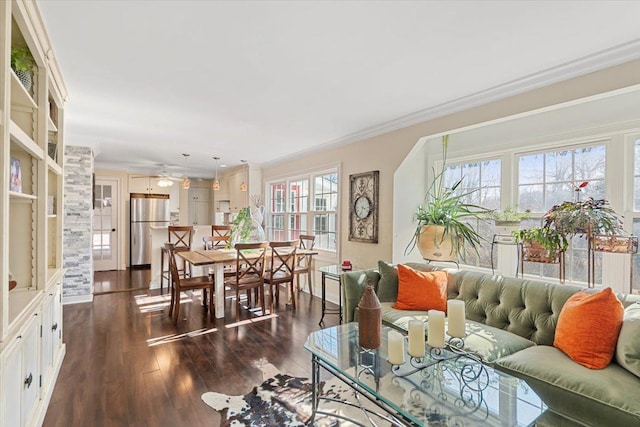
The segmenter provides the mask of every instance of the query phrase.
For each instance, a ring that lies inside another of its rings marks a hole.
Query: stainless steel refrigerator
[[[130,198],[130,266],[142,266],[151,264],[151,249],[150,226],[170,226],[169,201],[169,195],[131,193]]]

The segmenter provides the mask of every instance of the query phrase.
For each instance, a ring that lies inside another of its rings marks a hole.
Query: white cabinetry
[[[0,427],[41,425],[65,351],[59,332],[62,326],[60,295],[62,276],[62,244],[64,141],[64,101],[68,95],[37,2],[23,0],[0,2],[0,80],[0,136],[0,319]],[[36,65],[31,88],[24,87],[10,66],[9,48],[28,49]],[[21,182],[10,177],[19,164]],[[9,272],[16,283],[15,289],[9,290]],[[57,323],[57,329],[45,337],[44,328],[51,328]]]
[[[129,193],[157,194],[171,194],[171,189],[176,186],[176,184],[172,187],[161,187],[157,185],[159,178],[153,178],[146,176],[129,176]]]
[[[212,224],[210,209],[210,188],[192,188],[189,190],[188,219],[190,225],[205,225]]]
[[[2,353],[2,384],[1,388],[2,404],[2,426],[26,426],[31,425],[38,405],[40,386],[40,375],[38,355],[39,341],[39,328],[38,313],[34,313],[32,317],[15,337],[12,344]]]

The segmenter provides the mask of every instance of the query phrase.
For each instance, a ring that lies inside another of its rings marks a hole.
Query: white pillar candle
[[[435,310],[428,310],[428,332],[427,337],[428,341],[428,345],[433,348],[440,348],[444,347],[445,323],[445,313],[441,311]]]
[[[448,324],[448,332],[451,337],[456,337],[463,338],[466,332],[465,323],[465,302],[461,300],[449,300],[447,304]]]
[[[405,360],[405,356],[404,339],[403,335],[396,331],[389,331],[387,336],[388,344],[388,357],[389,363],[396,365],[404,364]]]
[[[425,333],[424,322],[420,320],[410,320],[408,324],[408,339],[409,355],[420,358],[424,356],[425,352]]]

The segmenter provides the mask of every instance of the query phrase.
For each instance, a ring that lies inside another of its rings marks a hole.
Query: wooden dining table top
[[[194,266],[198,266],[235,261],[237,257],[237,251],[234,249],[213,249],[211,250],[196,250],[175,252],[176,255],[179,256]],[[312,256],[318,254],[317,250],[301,249],[297,249],[297,256]],[[259,251],[245,251],[245,258],[249,259],[259,256]]]

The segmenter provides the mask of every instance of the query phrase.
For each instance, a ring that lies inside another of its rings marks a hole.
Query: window
[[[337,247],[337,226],[338,180],[337,170],[325,172],[303,176],[299,176],[268,184],[271,200],[267,223],[267,237],[271,240],[297,240],[301,234],[312,234],[316,236],[315,248],[335,252]],[[313,203],[310,207],[310,197]]]
[[[519,209],[523,210],[530,209],[536,218],[525,223],[526,227],[540,227],[542,214],[555,205],[567,200],[575,200],[576,197],[601,199],[605,198],[606,147],[603,143],[573,149],[533,153],[518,156],[518,191]],[[587,282],[587,243],[585,237],[578,236],[573,238],[565,256],[566,279],[572,281]],[[525,273],[530,274],[538,274],[550,277],[558,277],[558,266],[550,264],[525,263]],[[596,266],[595,282],[600,284],[602,268]],[[589,184],[580,192],[576,192],[575,188],[585,181]],[[596,264],[601,263],[601,254],[596,254]]]
[[[463,163],[446,167],[444,175],[445,186],[450,188],[462,178],[462,183],[459,189],[460,194],[470,193],[464,198],[466,203],[471,203],[489,209],[501,209],[501,159],[491,159],[468,163]],[[491,268],[491,241],[495,232],[493,221],[477,219],[470,222],[473,227],[488,243],[483,244],[478,247],[478,254],[473,248],[467,247],[465,255],[465,264],[474,265],[478,267]]]

